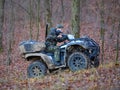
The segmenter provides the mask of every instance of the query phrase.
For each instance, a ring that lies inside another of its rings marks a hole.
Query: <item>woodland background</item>
[[[120,22],[120,0],[0,0],[0,89],[3,90],[60,90],[120,90],[120,56],[119,58],[120,50]],[[50,27],[55,27],[57,23],[62,23],[64,26],[64,33],[70,33],[75,35],[75,37],[80,37],[84,35],[87,35],[92,38],[100,45],[101,49],[100,60],[101,64],[99,68],[94,68],[73,73],[68,70],[60,71],[57,73],[48,75],[42,78],[35,78],[31,79],[27,78],[27,66],[31,63],[26,61],[20,56],[19,47],[19,43],[24,40],[32,39],[44,42],[45,38],[45,28],[47,22]]]

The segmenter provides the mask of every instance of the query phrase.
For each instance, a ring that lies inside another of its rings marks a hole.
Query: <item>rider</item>
[[[46,40],[45,45],[46,43],[47,51],[52,52],[54,52],[54,58],[56,61],[60,61],[60,56],[59,58],[60,54],[59,46],[57,46],[57,42],[62,42],[66,40],[67,40],[67,36],[66,35],[62,35],[62,29],[64,28],[63,25],[59,24],[58,24],[56,28],[52,28],[51,27],[50,32],[47,37]]]

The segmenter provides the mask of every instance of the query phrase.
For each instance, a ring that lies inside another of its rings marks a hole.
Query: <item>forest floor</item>
[[[36,78],[27,78],[23,71],[17,71],[13,72],[11,69],[13,68],[11,66],[7,67],[7,74],[3,73],[3,68],[5,68],[1,66],[0,69],[1,70],[0,73],[4,74],[1,76],[0,74],[0,90],[120,90],[120,64],[115,65],[115,63],[111,62],[111,63],[98,66],[100,67],[98,68],[93,68],[85,70],[83,70],[76,72],[72,72],[67,69],[63,70],[58,70],[58,72],[56,73],[52,73],[47,75],[47,76]],[[19,67],[20,69],[22,68],[20,67]],[[5,70],[4,72],[6,72]],[[24,71],[25,73],[25,70]]]

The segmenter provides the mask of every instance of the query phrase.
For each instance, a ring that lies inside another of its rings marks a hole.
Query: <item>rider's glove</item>
[[[63,34],[62,36],[66,41],[68,39],[67,35]]]

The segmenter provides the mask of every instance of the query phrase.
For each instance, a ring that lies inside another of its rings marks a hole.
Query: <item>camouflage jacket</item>
[[[62,31],[56,30],[56,28],[52,28],[49,34],[46,39],[46,42],[45,43],[47,47],[52,46],[50,45],[55,46],[57,45],[57,42],[62,42],[66,40],[67,38],[67,36],[66,35],[62,35],[62,37],[58,37],[59,34],[63,32],[60,32]]]

